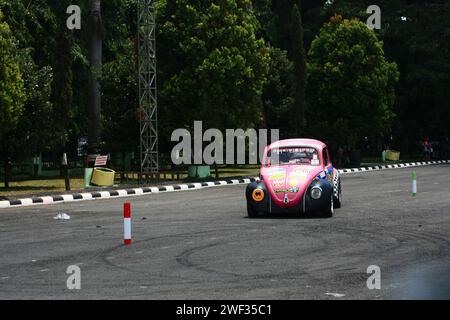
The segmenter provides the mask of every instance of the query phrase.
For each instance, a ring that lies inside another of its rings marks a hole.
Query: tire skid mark
[[[118,264],[108,259],[107,256],[120,249],[123,249],[123,245],[119,245],[107,250],[102,252],[99,257],[102,261],[104,263],[112,267],[131,272],[135,273],[144,274],[152,277],[158,279],[165,279],[169,278],[173,280],[183,278],[180,276],[174,276],[152,272],[139,270],[134,268],[123,266],[118,262]],[[152,237],[140,240],[134,241],[133,246],[137,245],[137,244],[151,241],[169,238],[173,238],[186,237],[193,238],[202,236],[202,235],[214,232],[226,231],[230,231],[230,227],[226,229],[219,229],[202,231],[169,235],[165,235],[156,237]]]
[[[316,246],[293,255],[286,255],[282,257],[267,258],[266,260],[301,257],[305,260],[311,255],[319,253],[319,257],[329,258],[330,250],[335,253],[334,247],[330,247],[330,242],[322,235],[329,231],[337,231],[351,237],[357,235],[370,240],[370,244],[374,245],[377,253],[381,253],[380,258],[393,253],[397,249],[412,242],[429,252],[429,243],[438,245],[436,250],[433,246],[429,259],[447,249],[450,240],[443,235],[421,231],[416,232],[397,228],[387,228],[383,226],[374,226],[372,230],[358,228],[321,225],[316,225],[302,228],[299,232],[305,235],[321,235],[316,241],[320,240],[320,245]],[[350,282],[358,282],[366,276],[364,272],[342,273],[337,273],[340,269],[334,264],[327,264],[311,269],[309,265],[304,267],[296,265],[290,270],[278,273],[270,273],[247,275],[210,268],[192,261],[192,255],[207,249],[230,243],[231,241],[223,240],[223,241],[204,244],[199,246],[189,248],[174,256],[175,261],[182,266],[215,276],[224,275],[230,277],[222,281],[230,283],[272,278],[283,279],[297,279],[301,275],[317,281],[325,281],[315,275],[320,271],[333,270],[337,280],[341,278],[349,282],[349,278],[354,279]],[[188,279],[180,275],[171,275],[158,272],[150,272],[124,266],[119,262],[112,262],[106,257],[124,246],[120,245],[99,254],[102,261],[110,266],[131,272],[143,274],[159,280],[172,279],[175,283],[182,279],[186,283],[197,283],[201,281],[194,278]],[[135,241],[134,245],[146,242],[167,238],[197,238],[206,234],[215,233],[223,234],[226,230],[231,237],[236,234],[229,231],[238,231],[247,226],[242,225],[237,228],[228,228],[161,236]],[[383,228],[383,234],[377,234],[373,232],[378,227]],[[387,236],[394,242],[386,243]],[[243,234],[245,236],[251,237],[251,235]],[[352,246],[345,248],[351,250]]]

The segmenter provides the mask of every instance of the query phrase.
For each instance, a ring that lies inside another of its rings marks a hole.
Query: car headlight
[[[311,197],[316,200],[320,198],[322,195],[322,189],[320,187],[316,186],[311,189]]]

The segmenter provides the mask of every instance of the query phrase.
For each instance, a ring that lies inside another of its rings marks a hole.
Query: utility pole
[[[91,7],[89,17],[88,46],[90,66],[89,102],[89,109],[88,113],[89,117],[88,136],[88,153],[94,154],[99,152],[100,134],[101,93],[101,89],[100,82],[102,66],[102,31],[101,8],[101,0],[91,0]]]
[[[141,173],[155,173],[159,172],[158,153],[157,109],[156,65],[156,48],[155,25],[155,0],[138,0],[138,61],[139,85],[139,108],[140,130],[140,151]]]

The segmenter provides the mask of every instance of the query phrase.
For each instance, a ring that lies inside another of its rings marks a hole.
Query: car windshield
[[[299,165],[320,165],[320,161],[319,159],[317,150],[315,148],[307,147],[283,147],[281,148],[274,148],[268,151],[265,164],[267,166],[279,164],[282,165],[292,164]]]

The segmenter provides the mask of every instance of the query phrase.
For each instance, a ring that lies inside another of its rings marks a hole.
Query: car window
[[[286,147],[282,148],[274,148],[269,151],[266,158],[266,165],[271,164],[276,164],[285,165],[289,164],[302,165],[320,165],[320,161],[319,159],[317,150],[315,148],[305,147]]]

